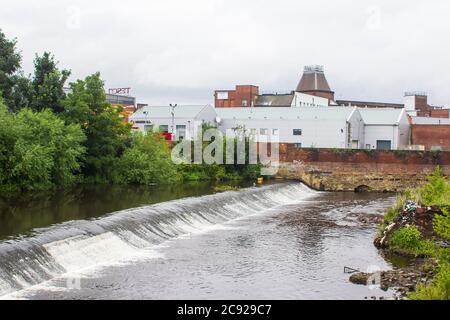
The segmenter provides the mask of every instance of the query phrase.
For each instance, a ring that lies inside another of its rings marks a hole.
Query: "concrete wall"
[[[279,141],[285,143],[301,143],[301,146],[307,148],[311,147],[322,148],[347,148],[347,124],[345,120],[298,120],[243,120],[223,119],[220,128],[222,132],[240,126],[244,126],[250,132],[254,129],[256,133],[256,142]],[[364,138],[357,136],[362,133],[362,128],[360,131],[354,130],[351,137],[355,140],[361,140]],[[260,135],[260,129],[268,129],[269,137]],[[274,129],[278,129],[278,137],[273,136],[279,140],[270,139]],[[298,136],[293,134],[293,129],[302,129],[302,135]]]
[[[294,97],[292,103],[292,107],[328,107],[329,103],[329,101],[327,98],[323,98],[318,96],[311,95],[298,92],[295,92]]]
[[[374,191],[398,191],[417,186],[426,182],[426,177],[431,174],[437,165],[441,166],[445,175],[450,175],[450,152],[439,152],[391,151],[365,151],[321,149],[298,149],[288,144],[281,144],[280,149],[280,157],[281,167],[278,173],[278,178],[298,179],[315,189],[327,191],[352,191],[361,186],[365,186]]]
[[[366,145],[370,145],[370,149],[373,150],[377,149],[377,141],[380,140],[391,141],[391,149],[397,149],[398,145],[398,126],[382,126],[366,125],[364,130],[365,138],[365,149],[367,149]]]

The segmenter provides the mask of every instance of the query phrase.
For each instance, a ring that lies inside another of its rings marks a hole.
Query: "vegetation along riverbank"
[[[176,165],[172,162],[170,148],[162,135],[157,133],[144,135],[132,131],[130,124],[124,122],[121,116],[121,108],[112,106],[106,98],[103,80],[98,72],[70,83],[68,90],[66,84],[71,70],[60,70],[54,57],[49,51],[35,57],[34,64],[34,73],[26,76],[21,68],[22,58],[16,47],[16,39],[10,40],[0,31],[0,196],[25,191],[37,191],[66,188],[80,183],[97,184],[140,184],[145,185],[178,183],[183,181],[255,179],[259,174],[259,165],[212,165],[204,163],[195,165]]]
[[[380,224],[379,231],[374,242],[375,246],[381,250],[383,254],[398,255],[410,258],[410,263],[403,267],[388,271],[380,272],[378,278],[383,289],[396,288],[400,297],[417,300],[449,300],[450,294],[450,181],[442,175],[440,169],[436,168],[434,174],[428,178],[428,183],[422,187],[408,190],[398,195],[395,206],[389,209],[384,217],[384,221]],[[367,284],[376,278],[375,274],[357,273],[351,276],[350,280],[357,284]]]

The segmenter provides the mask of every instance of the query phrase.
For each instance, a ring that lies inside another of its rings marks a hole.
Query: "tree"
[[[79,125],[73,124],[66,125],[65,122],[48,109],[37,113],[27,109],[23,109],[17,114],[6,111],[6,107],[0,103],[0,139],[4,142],[0,146],[0,183],[2,189],[35,190],[47,189],[56,186],[66,186],[75,182],[85,150],[83,144],[85,137]]]
[[[137,184],[168,184],[180,180],[181,178],[177,171],[176,165],[172,162],[170,149],[165,139],[158,133],[143,135],[138,133],[133,136],[131,148],[127,149],[121,158],[119,164],[119,182]]]
[[[64,86],[71,72],[69,70],[65,70],[60,71],[57,67],[58,62],[56,62],[54,56],[48,52],[43,52],[45,53],[41,56],[36,55],[34,63],[35,70],[34,71],[34,75],[31,83],[33,88],[32,108],[36,111],[41,111],[46,108],[49,108],[56,113],[62,112],[63,108],[60,101],[65,97]]]
[[[11,97],[16,78],[15,77],[16,72],[20,70],[21,64],[21,54],[17,51],[16,46],[17,42],[16,39],[8,40],[3,32],[0,29],[0,91],[3,97],[6,104],[11,111],[15,109],[14,103]]]
[[[87,139],[85,144],[87,152],[86,156],[86,160],[83,166],[83,173],[97,182],[110,182],[114,180],[117,172],[117,163],[118,159],[123,153],[130,137],[130,126],[123,123],[120,117],[119,111],[113,108],[106,98],[103,81],[101,80],[100,73],[96,73],[83,79],[70,84],[71,91],[62,102],[64,110],[62,115],[68,123],[73,123],[80,124],[86,135]]]
[[[428,177],[428,183],[420,190],[421,200],[422,204],[428,206],[450,206],[450,184],[444,176],[443,176],[441,168],[437,166],[432,176]]]

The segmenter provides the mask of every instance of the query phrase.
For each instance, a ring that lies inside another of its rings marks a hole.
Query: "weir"
[[[68,273],[74,273],[98,266],[106,266],[142,255],[147,258],[152,257],[149,249],[168,240],[187,234],[206,231],[228,221],[255,214],[284,205],[298,203],[318,193],[299,183],[282,183],[246,189],[238,192],[233,191],[193,198],[186,198],[117,212],[97,219],[72,221],[45,228],[34,230],[32,234],[0,242],[0,297],[19,290],[35,285]]]

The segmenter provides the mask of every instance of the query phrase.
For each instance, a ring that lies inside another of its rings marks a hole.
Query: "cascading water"
[[[72,221],[46,228],[34,230],[32,236],[0,242],[0,296],[43,282],[69,272],[76,272],[89,268],[122,260],[146,250],[167,240],[187,234],[207,230],[212,227],[238,218],[262,212],[283,205],[297,203],[318,193],[301,184],[295,183],[284,183],[255,188],[250,188],[237,192],[233,191],[195,198],[188,198],[122,211],[93,220],[82,220]]]

